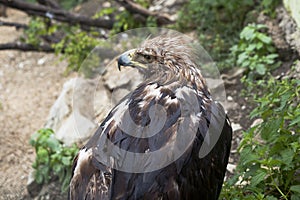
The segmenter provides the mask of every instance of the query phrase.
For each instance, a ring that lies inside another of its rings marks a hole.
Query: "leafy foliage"
[[[37,46],[42,43],[42,36],[50,35],[56,30],[47,28],[47,23],[49,23],[49,19],[47,19],[36,17],[32,17],[30,20],[29,24],[27,29],[25,29],[25,36],[21,38],[21,40],[27,43],[32,45]]]
[[[44,38],[50,37],[56,34],[60,35],[60,40],[55,42],[51,44],[54,49],[56,54],[61,55],[61,59],[67,59],[68,63],[67,73],[73,71],[77,71],[80,69],[81,65],[84,60],[96,46],[101,45],[105,45],[105,41],[101,39],[101,34],[93,29],[89,31],[83,31],[80,27],[75,25],[71,26],[63,23],[55,23],[48,21],[50,20],[38,17],[32,17],[29,24],[29,28],[25,30],[25,36],[21,40],[26,43],[31,45],[38,46],[44,42]],[[152,27],[157,26],[156,21],[153,17],[148,17],[145,22],[141,22],[136,20],[133,15],[126,10],[119,12],[116,8],[108,7],[109,8],[104,8],[99,12],[95,14],[93,18],[97,18],[105,16],[114,17],[112,16],[114,13],[115,21],[111,35],[130,29],[148,26]],[[150,2],[146,0],[137,0],[136,2],[143,6],[148,7]],[[88,77],[94,69],[82,69],[82,70]],[[81,2],[81,0],[74,0],[71,2],[76,3]]]
[[[60,32],[62,39],[56,43],[52,43],[52,46],[55,50],[55,54],[61,55],[61,59],[68,59],[68,64],[67,73],[71,71],[78,71],[81,65],[81,64],[91,51],[91,50],[104,41],[100,39],[100,34],[95,31],[86,32],[88,31],[83,31],[77,26],[67,26],[66,24],[60,23],[51,24],[48,19],[45,19],[37,17],[34,17],[30,19],[29,28],[25,30],[25,37],[21,38],[25,42],[32,45],[37,46],[43,43],[43,38],[50,37],[54,34]]]
[[[212,57],[217,63],[219,68],[222,69],[232,67],[232,62],[228,49],[238,42],[239,34],[245,24],[251,23],[255,21],[260,11],[262,11],[267,14],[273,16],[275,15],[275,7],[280,4],[282,0],[263,0],[259,1],[249,0],[190,0],[179,13],[179,16],[177,26],[181,31],[196,30],[199,36],[199,40]]]
[[[248,78],[253,79],[260,75],[265,75],[269,71],[279,66],[281,64],[275,61],[278,55],[274,46],[273,47],[272,39],[266,34],[261,31],[267,28],[266,26],[261,24],[250,24],[244,28],[240,34],[240,40],[238,44],[233,46],[231,49],[236,65],[247,68],[248,70]]]
[[[248,12],[253,9],[255,4],[253,0],[191,0],[185,5],[179,14],[179,18],[177,24],[180,30],[184,31],[189,30],[197,30],[199,35],[199,39],[203,46],[210,54],[214,60],[218,61],[221,68],[226,67],[226,63],[223,62],[227,59],[228,53],[228,49],[237,41],[238,35],[243,26],[245,20],[246,20]]]
[[[62,185],[61,188],[62,192],[65,192],[68,188],[69,183],[71,176],[71,168],[73,159],[78,152],[78,148],[74,145],[70,147],[66,147],[59,141],[54,137],[54,132],[50,129],[40,129],[37,133],[33,134],[30,140],[30,144],[35,148],[36,154],[36,159],[32,166],[35,170],[35,179],[39,184],[48,183],[53,176],[57,176]]]
[[[92,50],[92,49],[101,44],[101,40],[99,37],[99,33],[97,32],[91,32],[89,33],[85,31],[80,30],[77,26],[73,27],[64,28],[64,32],[66,33],[65,37],[59,42],[55,44],[52,45],[55,49],[56,54],[61,54],[61,58],[64,59],[64,58],[68,60],[68,67],[67,72],[73,71],[77,71],[79,70],[81,65],[84,60]]]
[[[276,80],[272,77],[269,77],[269,80],[259,86],[264,93],[261,97],[255,97],[255,100],[258,104],[251,114],[251,118],[258,117],[262,118],[263,122],[251,128],[244,133],[244,137],[239,146],[240,158],[236,173],[225,185],[221,196],[226,199],[290,199],[295,200],[300,198],[300,139],[299,135],[300,131],[300,80],[292,79]]]

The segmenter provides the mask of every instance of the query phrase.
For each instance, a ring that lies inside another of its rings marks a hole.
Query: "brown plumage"
[[[191,41],[181,36],[174,36],[166,35],[147,40],[140,48],[129,51],[120,56],[118,62],[119,66],[128,66],[137,68],[147,79],[132,92],[122,99],[117,106],[113,109],[102,123],[96,133],[80,151],[74,161],[73,176],[70,185],[70,199],[78,200],[85,199],[218,199],[221,189],[230,151],[232,131],[229,121],[221,105],[213,100],[205,82],[199,70],[197,52],[192,46]],[[119,149],[113,152],[107,143],[100,142],[104,137]],[[203,147],[207,147],[205,155],[201,157],[199,152],[203,152]],[[105,157],[110,161],[104,162],[101,153],[106,152]],[[145,155],[144,160],[135,159],[140,155]],[[127,154],[135,155],[132,160]],[[164,147],[168,150],[163,152]],[[121,154],[124,150],[126,154]]]

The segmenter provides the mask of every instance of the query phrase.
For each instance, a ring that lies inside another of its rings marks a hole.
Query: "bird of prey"
[[[232,135],[232,129],[228,118],[221,104],[213,100],[210,92],[200,70],[197,55],[190,40],[182,36],[165,34],[145,41],[139,48],[127,51],[118,58],[118,67],[132,67],[138,69],[145,77],[145,81],[138,85],[136,89],[123,98],[111,111],[91,138],[74,159],[72,177],[70,184],[69,198],[73,200],[110,199],[185,199],[218,199],[221,190],[230,152]]]

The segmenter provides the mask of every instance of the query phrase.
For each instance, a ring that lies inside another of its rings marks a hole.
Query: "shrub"
[[[75,71],[79,70],[82,63],[85,59],[97,45],[99,45],[104,42],[99,37],[99,33],[97,32],[88,32],[80,30],[78,27],[75,26],[73,27],[64,28],[65,35],[63,39],[59,42],[55,44],[52,45],[55,50],[55,53],[61,55],[61,59],[67,59],[68,61],[68,65],[67,72]]]
[[[240,160],[235,173],[234,177],[228,180],[225,185],[222,192],[221,197],[225,199],[289,199],[295,200],[300,198],[300,139],[299,135],[300,131],[300,80],[292,79],[276,80],[270,76],[270,79],[263,84],[258,85],[259,89],[265,91],[261,97],[255,97],[255,101],[259,104],[251,113],[251,117],[258,117],[262,118],[263,122],[251,128],[243,133],[243,139],[239,145]]]
[[[249,24],[244,28],[240,34],[240,38],[239,43],[231,48],[232,55],[234,59],[233,59],[238,66],[247,68],[248,76],[251,80],[263,75],[280,65],[280,62],[275,62],[278,55],[270,37],[262,31],[267,28],[265,25],[257,24]]]
[[[68,189],[69,183],[71,176],[71,168],[73,159],[77,153],[78,149],[76,145],[69,147],[64,146],[61,142],[56,139],[52,130],[50,129],[40,129],[37,133],[33,134],[30,140],[30,144],[35,148],[36,156],[35,161],[32,166],[35,170],[35,179],[37,183],[41,184],[48,183],[52,177],[58,177],[61,184],[62,184],[61,189],[63,193]]]

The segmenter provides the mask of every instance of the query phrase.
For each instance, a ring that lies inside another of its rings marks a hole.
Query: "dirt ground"
[[[67,62],[58,62],[58,57],[52,54],[11,51],[0,51],[0,169],[1,173],[0,180],[0,199],[21,199],[26,193],[26,185],[28,173],[31,171],[31,166],[35,156],[34,150],[29,144],[30,135],[40,128],[42,128],[50,108],[58,96],[63,84],[67,78],[63,75]],[[0,27],[0,43],[13,42],[21,33],[21,31],[17,31],[12,27]],[[16,21],[21,23],[28,21],[28,16],[15,10],[7,9],[8,18],[0,19],[4,21]]]

